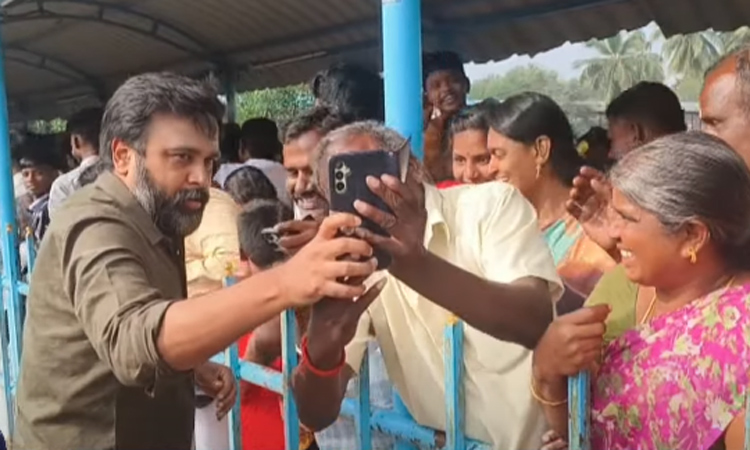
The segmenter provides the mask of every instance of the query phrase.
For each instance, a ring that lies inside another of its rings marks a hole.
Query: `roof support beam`
[[[624,3],[633,0],[560,0],[551,3],[520,8],[515,9],[511,11],[500,11],[480,17],[473,17],[469,19],[463,19],[446,21],[436,27],[441,31],[462,31],[477,30],[477,28],[485,28],[489,26],[499,26],[506,23],[541,18],[545,16],[556,14],[573,12],[620,3]],[[478,0],[465,0],[455,4],[465,8],[468,3],[472,3]]]
[[[70,81],[89,85],[98,96],[103,98],[105,90],[99,81],[93,76],[60,59],[41,53],[12,45],[5,48],[5,58],[10,61],[40,70],[46,71]]]
[[[72,20],[99,23],[124,29],[169,45],[194,57],[204,57],[211,54],[211,49],[205,44],[182,29],[159,18],[152,17],[146,14],[121,5],[111,4],[90,0],[49,0],[37,1],[27,0],[14,3],[2,12],[2,21],[3,25],[44,20]],[[66,5],[83,6],[80,13],[71,13],[56,11],[56,6],[62,6]],[[112,17],[118,16],[145,23],[143,27],[136,26],[126,22],[116,20]],[[12,9],[21,8],[27,4],[37,5],[36,9],[14,14]]]

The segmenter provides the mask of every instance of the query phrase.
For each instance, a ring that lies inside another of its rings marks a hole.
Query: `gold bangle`
[[[545,399],[537,392],[533,375],[530,382],[530,391],[534,399],[541,404],[545,406],[554,407],[558,407],[567,404],[568,398],[558,401],[552,401]]]

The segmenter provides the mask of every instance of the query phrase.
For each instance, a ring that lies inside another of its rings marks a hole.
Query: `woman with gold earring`
[[[573,180],[584,163],[576,148],[572,128],[563,110],[550,98],[541,94],[528,92],[507,98],[502,104],[492,105],[487,114],[489,128],[488,137],[488,147],[491,155],[490,166],[498,175],[498,179],[514,185],[531,203],[537,211],[540,227],[553,255],[559,274],[565,283],[569,294],[573,291],[578,294],[565,296],[558,304],[558,311],[564,312],[580,306],[584,298],[589,294],[604,271],[614,267],[614,260],[597,245],[590,241],[576,220],[567,213],[565,206]]]
[[[657,140],[626,155],[611,171],[612,194],[610,236],[615,240],[622,259],[618,268],[604,275],[582,309],[559,317],[551,324],[535,350],[531,391],[544,407],[554,432],[563,439],[567,434],[567,377],[588,369],[592,378],[591,405],[591,448],[612,450],[647,449],[739,450],[744,448],[744,409],[750,378],[750,253],[750,172],[741,158],[721,141],[703,133],[681,133]]]

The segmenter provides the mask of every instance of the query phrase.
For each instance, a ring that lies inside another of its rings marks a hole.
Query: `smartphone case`
[[[332,156],[329,162],[330,211],[345,212],[361,216],[354,207],[355,200],[363,201],[385,212],[392,213],[389,207],[376,195],[371,191],[366,182],[368,176],[379,178],[385,174],[391,175],[398,178],[400,174],[400,164],[398,154],[381,150],[343,153]],[[363,227],[382,236],[389,236],[388,232],[378,225],[363,216]],[[391,262],[390,255],[375,248],[375,255],[379,263],[379,269],[386,268]]]

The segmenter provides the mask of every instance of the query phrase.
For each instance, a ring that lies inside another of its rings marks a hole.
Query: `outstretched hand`
[[[280,237],[279,240],[279,245],[287,254],[292,255],[296,254],[301,248],[314,239],[320,226],[320,222],[313,220],[291,220],[277,224],[276,229]]]
[[[424,187],[418,179],[413,170],[409,170],[405,184],[397,178],[389,175],[384,175],[380,178],[368,177],[366,181],[370,190],[385,202],[391,210],[392,214],[384,211],[357,199],[354,205],[357,211],[364,217],[370,219],[389,233],[390,237],[379,236],[366,229],[357,229],[357,235],[392,255],[395,261],[419,255],[425,251],[424,244],[424,236],[427,217],[425,206],[425,194]]]
[[[213,397],[216,407],[216,416],[219,421],[230,411],[236,400],[237,386],[234,376],[230,368],[226,366],[210,362],[207,362],[195,369],[196,385],[205,392],[208,396]]]
[[[573,184],[566,206],[567,211],[579,222],[590,239],[614,256],[616,252],[614,250],[615,242],[609,235],[609,210],[612,194],[612,186],[602,172],[590,167],[582,167],[578,176],[574,177]]]
[[[364,280],[376,270],[377,263],[372,257],[373,250],[370,244],[361,239],[339,235],[340,229],[353,229],[361,225],[361,219],[351,214],[339,213],[330,216],[323,220],[314,238],[300,249],[294,256],[285,263],[271,270],[276,271],[287,298],[295,307],[308,305],[316,302],[325,297],[347,299],[359,297],[365,293],[365,286],[360,282],[351,284],[350,280]]]
[[[365,294],[358,298],[349,300],[325,298],[312,306],[307,332],[309,354],[314,365],[324,370],[334,366],[338,361],[345,347],[354,337],[360,317],[380,294],[386,283],[387,278],[383,277],[367,290]],[[363,280],[356,280],[353,282],[358,283]]]
[[[584,307],[568,314],[560,316],[551,323],[539,342],[534,352],[533,360],[535,376],[543,380],[553,380],[561,377],[572,376],[583,370],[595,370],[600,359],[604,341],[604,334],[606,330],[605,322],[610,312],[610,305],[603,304],[590,307]]]

